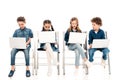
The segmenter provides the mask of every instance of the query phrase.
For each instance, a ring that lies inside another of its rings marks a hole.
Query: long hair
[[[79,27],[79,22],[77,18],[76,17],[72,17],[74,18],[71,18],[70,23],[70,27],[68,28],[68,32],[71,32],[72,30],[72,24],[71,26],[72,21],[76,21],[77,23],[77,27],[76,28],[77,32],[81,32],[80,28]]]
[[[43,26],[42,31],[45,31],[44,26],[46,24],[51,24],[51,30],[54,31],[54,29],[50,20],[44,20],[43,22]]]

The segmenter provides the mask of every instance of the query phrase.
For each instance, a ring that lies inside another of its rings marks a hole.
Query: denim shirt
[[[15,31],[13,35],[13,37],[19,37],[26,38],[26,42],[27,42],[29,38],[33,38],[33,34],[31,30],[31,29],[25,27],[24,29],[20,29],[20,28],[16,30]],[[29,44],[30,46],[31,48],[31,44]]]
[[[95,39],[105,39],[105,34],[103,30],[102,29],[98,29],[100,30],[96,33],[95,32],[93,29],[91,30],[90,30],[89,34],[89,38],[88,43],[91,44],[92,44],[94,38]]]

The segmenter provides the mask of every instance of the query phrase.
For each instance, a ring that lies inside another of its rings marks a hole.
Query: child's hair
[[[93,22],[97,24],[98,25],[102,26],[102,21],[100,17],[95,17],[91,19],[91,22]]]
[[[71,18],[70,23],[70,27],[68,29],[69,32],[73,31],[72,30],[72,26],[71,25],[72,21],[77,21],[77,26],[76,30],[79,32],[81,32],[80,28],[79,27],[79,22],[77,18],[76,17],[72,17],[74,18]]]
[[[25,23],[26,21],[24,17],[21,16],[17,18],[17,22],[21,21]]]
[[[50,20],[44,20],[43,22],[43,26],[46,24],[51,24],[51,30],[54,31],[54,29]],[[43,31],[45,31],[44,26],[42,30]]]

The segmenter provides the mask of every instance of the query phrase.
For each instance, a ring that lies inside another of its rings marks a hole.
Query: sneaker
[[[12,70],[11,69],[9,74],[8,77],[12,77],[14,75],[15,69],[14,71]]]
[[[30,77],[31,75],[30,70],[26,70],[26,77]]]
[[[74,74],[76,76],[78,76],[79,73],[79,69],[75,69]]]
[[[105,62],[105,61],[106,60],[102,59],[101,64],[105,69],[105,64],[106,66]]]

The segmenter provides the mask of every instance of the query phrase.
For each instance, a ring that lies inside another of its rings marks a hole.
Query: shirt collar
[[[25,26],[24,29],[19,28],[21,29],[19,30],[25,30],[26,28]]]
[[[97,33],[101,31],[101,29],[99,29]],[[94,32],[96,31],[94,30],[93,30]]]

